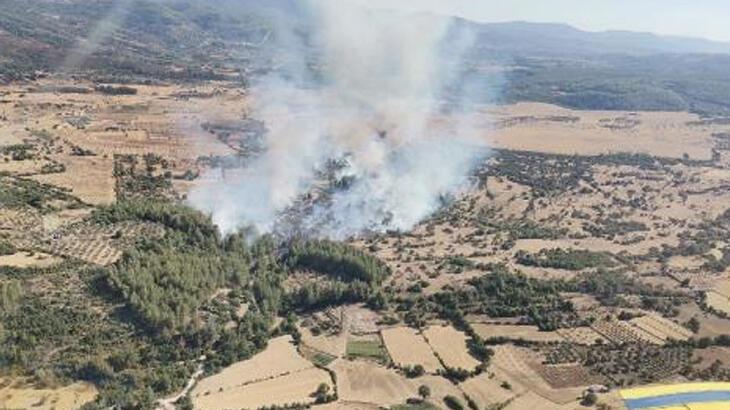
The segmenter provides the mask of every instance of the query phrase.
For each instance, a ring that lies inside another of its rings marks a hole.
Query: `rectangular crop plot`
[[[654,314],[651,314],[630,320],[633,325],[638,327],[642,330],[666,341],[670,339],[679,340],[687,340],[692,336],[692,332],[685,328],[669,320]]]
[[[437,355],[443,362],[446,367],[457,369],[464,369],[472,372],[480,362],[470,355],[466,342],[467,338],[465,334],[457,330],[450,326],[429,326],[423,333],[427,341]]]
[[[396,327],[398,328],[382,329],[381,334],[386,347],[392,359],[397,365],[402,367],[420,365],[429,373],[434,373],[443,368],[440,363],[429,346],[424,339],[422,335],[418,334],[415,329],[404,327]]]
[[[537,326],[519,325],[505,325],[478,323],[473,323],[472,326],[478,335],[487,340],[493,338],[503,337],[511,339],[520,339],[533,342],[553,342],[562,340],[561,336],[555,332],[549,331],[540,331]]]
[[[371,340],[349,340],[346,349],[346,356],[349,358],[361,358],[374,360],[383,363],[389,363],[388,355],[380,340],[373,339]]]

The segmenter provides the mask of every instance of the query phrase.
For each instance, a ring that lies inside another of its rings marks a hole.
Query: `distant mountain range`
[[[661,53],[699,53],[730,54],[730,43],[717,42],[701,39],[658,35],[654,34],[624,31],[589,32],[580,30],[565,24],[518,22],[500,23],[476,23],[463,20],[463,24],[474,25],[480,34],[480,42],[489,48],[509,53],[539,55],[559,55],[622,54],[641,55]]]
[[[37,71],[70,73],[104,81],[149,81],[168,80],[191,81],[221,78],[235,72],[244,83],[253,75],[269,70],[276,64],[272,54],[286,55],[286,50],[277,49],[275,26],[283,24],[296,28],[297,35],[306,38],[312,23],[302,2],[295,0],[127,0],[0,0],[0,82],[34,78]],[[730,114],[730,43],[623,31],[585,32],[567,25],[522,22],[500,23],[479,23],[456,18],[457,27],[467,27],[476,33],[478,47],[471,57],[476,62],[508,67],[499,97],[501,101],[545,101],[575,108],[610,109],[692,110],[703,113]],[[113,28],[115,19],[121,23]],[[68,64],[77,60],[82,64]]]

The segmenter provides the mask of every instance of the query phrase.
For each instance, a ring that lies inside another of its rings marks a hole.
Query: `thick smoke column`
[[[293,226],[282,223],[282,214],[295,208],[303,196],[321,186],[323,170],[329,170],[341,184],[313,206],[300,214],[296,225],[311,235],[342,238],[368,231],[407,230],[437,209],[445,197],[465,187],[471,170],[486,151],[484,141],[475,137],[468,120],[474,106],[463,90],[475,91],[462,64],[463,54],[471,50],[471,36],[455,28],[450,19],[427,15],[406,15],[362,9],[347,1],[329,0],[306,3],[313,16],[313,47],[299,49],[316,50],[316,58],[305,52],[287,62],[288,75],[265,79],[253,91],[253,116],[265,122],[268,129],[265,152],[255,159],[239,174],[205,183],[190,195],[190,203],[209,213],[225,234],[250,224],[259,232],[289,231]],[[312,63],[316,65],[317,86],[308,81]]]

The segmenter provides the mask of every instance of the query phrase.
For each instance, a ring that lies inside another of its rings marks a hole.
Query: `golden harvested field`
[[[693,334],[691,331],[669,320],[652,313],[641,317],[635,318],[630,321],[633,325],[638,327],[643,331],[666,341],[670,339],[679,340],[683,341],[689,339]]]
[[[502,403],[514,398],[519,394],[524,393],[524,388],[520,385],[509,384],[510,390],[502,386],[503,381],[496,377],[492,377],[487,373],[481,374],[469,379],[459,385],[462,390],[479,405],[480,408],[484,408]]]
[[[92,384],[80,382],[54,389],[37,389],[24,384],[22,380],[0,379],[0,408],[9,409],[68,410],[74,410],[79,408],[86,403],[93,401],[97,394],[97,390]]]
[[[397,327],[381,330],[381,335],[387,350],[395,364],[402,367],[411,366],[418,364],[422,365],[427,373],[433,373],[443,368],[431,349],[422,336],[414,329],[406,327]]]
[[[472,326],[478,335],[485,339],[500,337],[504,337],[512,339],[522,339],[534,342],[550,342],[561,341],[562,337],[556,332],[546,331],[540,331],[537,326],[521,325],[505,325],[481,323],[472,323]]]
[[[706,292],[706,301],[707,305],[721,312],[725,312],[726,314],[730,314],[730,299],[714,291]]]
[[[570,342],[582,345],[591,345],[596,343],[599,341],[606,341],[605,338],[590,327],[579,327],[575,328],[565,328],[555,331],[563,338]]]
[[[300,356],[293,344],[290,336],[283,336],[270,340],[265,350],[248,360],[238,362],[226,368],[219,373],[200,380],[191,393],[193,397],[203,396],[217,392],[221,389],[227,391],[234,388],[288,374],[300,372],[313,367],[312,363]]]
[[[381,406],[390,406],[404,403],[409,397],[416,397],[419,381],[408,379],[392,370],[367,361],[353,361],[338,359],[330,367],[337,374],[338,393],[340,400],[347,402],[355,402],[373,404]]]
[[[730,298],[730,278],[723,278],[722,280],[716,281],[713,290],[717,293],[727,298]]]
[[[310,404],[314,402],[313,394],[322,383],[332,386],[330,376],[326,371],[316,368],[308,368],[265,380],[248,384],[227,387],[222,390],[216,390],[208,394],[191,395],[195,409],[206,410],[222,410],[236,408],[256,409],[265,406],[277,405],[282,406],[295,403]]]
[[[467,337],[463,332],[458,331],[450,326],[442,326],[437,325],[429,327],[422,332],[426,340],[436,354],[447,367],[454,368],[459,368],[471,371],[480,363],[476,359],[469,354],[466,343]]]

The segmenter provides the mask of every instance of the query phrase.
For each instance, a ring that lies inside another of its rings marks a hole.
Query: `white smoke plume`
[[[306,4],[313,17],[311,44],[299,55],[289,52],[286,76],[271,77],[258,82],[252,92],[254,117],[265,122],[268,129],[265,152],[251,161],[241,172],[221,178],[211,177],[188,197],[193,205],[209,214],[225,234],[247,226],[252,226],[260,233],[272,232],[291,233],[292,225],[283,223],[283,215],[298,207],[306,209],[297,214],[297,228],[312,235],[339,239],[367,232],[390,230],[407,230],[440,207],[444,198],[465,188],[473,168],[486,152],[485,139],[476,136],[468,120],[476,109],[469,94],[479,92],[478,84],[469,84],[462,58],[472,48],[472,36],[454,29],[452,19],[428,15],[408,15],[364,9],[344,0],[312,0]],[[323,188],[322,172],[334,159],[337,163],[335,178],[342,183],[308,207],[301,207],[302,199]],[[316,67],[317,85],[309,81],[312,64]]]

